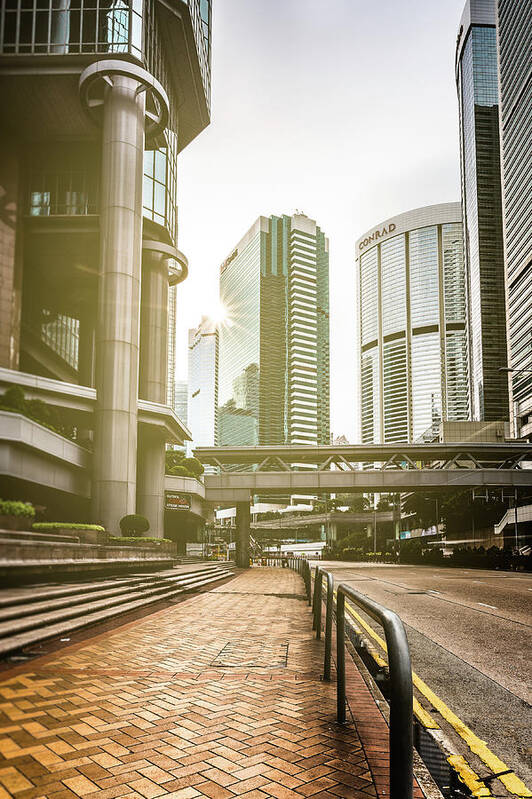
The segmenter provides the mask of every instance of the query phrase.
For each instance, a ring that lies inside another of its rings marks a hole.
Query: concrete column
[[[159,403],[166,404],[167,386],[168,332],[168,272],[167,259],[162,253],[151,250],[144,250],[142,268],[141,305],[140,360],[139,396],[144,399]]]
[[[0,138],[0,194],[4,211],[0,217],[0,367],[17,370],[19,365],[20,331],[22,284],[22,250],[23,236],[20,227],[22,213],[21,202],[21,184],[19,170],[19,159],[15,142],[3,134]]]
[[[104,524],[111,533],[117,533],[120,517],[136,510],[138,352],[139,348],[139,312],[142,230],[142,200],[145,93],[137,91],[140,83],[133,77],[115,73],[106,87],[103,114],[100,226],[100,268],[96,346],[96,376],[97,400],[93,478],[93,517]]]
[[[236,565],[240,568],[249,568],[250,562],[250,502],[236,502]]]
[[[143,425],[139,434],[138,462],[137,512],[145,516],[150,524],[149,536],[164,538],[164,486],[165,464],[165,444],[164,435],[159,431]]]

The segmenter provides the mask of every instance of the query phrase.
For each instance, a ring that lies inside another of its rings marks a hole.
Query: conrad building
[[[532,126],[531,122],[532,90],[530,55],[532,48],[532,19],[530,3],[511,0],[497,0],[497,22],[501,111],[500,125],[502,153],[504,234],[508,313],[508,358],[511,404],[510,408],[514,434],[532,438],[532,249],[531,218],[532,174],[530,161],[532,149]]]
[[[363,235],[356,243],[357,291],[361,389],[361,435],[363,443],[411,442],[435,437],[441,421],[469,419],[469,395],[464,254],[461,203],[448,203],[416,209],[386,220]]]
[[[474,421],[508,420],[508,394],[507,375],[500,369],[506,365],[506,309],[504,289],[504,266],[499,125],[499,95],[497,71],[497,54],[495,0],[467,0],[458,32],[455,64],[460,124],[462,198],[468,299],[468,315],[470,350],[471,414]]]
[[[220,445],[299,444],[329,444],[329,315],[328,240],[315,221],[297,212],[292,216],[259,217],[221,266],[220,297],[228,315],[227,321],[220,329],[218,434]]]
[[[0,88],[4,127],[0,150],[3,212],[0,221],[0,390],[19,383],[29,400],[41,399],[50,408],[58,408],[70,427],[70,441],[60,446],[50,431],[27,419],[18,426],[19,450],[4,418],[2,473],[8,492],[17,498],[35,500],[83,522],[88,515],[114,533],[121,515],[138,511],[148,517],[153,535],[162,535],[165,442],[182,443],[188,432],[174,411],[175,287],[187,274],[187,260],[178,250],[176,165],[178,154],[210,121],[210,0],[111,0],[64,2],[12,0],[1,5]]]

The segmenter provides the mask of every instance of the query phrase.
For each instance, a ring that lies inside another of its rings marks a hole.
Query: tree
[[[198,459],[194,457],[188,457],[183,459],[181,465],[185,467],[190,472],[195,475],[199,477],[204,471],[204,467]]]

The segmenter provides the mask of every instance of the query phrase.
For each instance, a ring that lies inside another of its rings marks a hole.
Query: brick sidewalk
[[[352,668],[347,672],[351,696],[360,696],[359,720],[364,730],[364,748],[352,725],[341,727],[335,724],[335,685],[320,682],[324,646],[311,636],[311,612],[304,598],[302,580],[290,570],[262,568],[248,571],[226,584],[150,616],[5,673],[0,684],[0,799],[75,799],[79,797],[150,799],[157,797],[227,799],[240,795],[250,799],[298,799],[302,797],[364,799],[386,795],[386,750],[381,715]]]

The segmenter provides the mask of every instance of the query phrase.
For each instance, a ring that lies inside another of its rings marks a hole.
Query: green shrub
[[[21,386],[15,385],[6,390],[1,398],[2,404],[6,407],[15,410],[24,411],[26,403],[25,402],[24,392]]]
[[[0,515],[9,515],[19,517],[35,518],[35,510],[32,504],[27,502],[6,500],[0,500]]]
[[[204,471],[204,467],[198,459],[194,457],[187,457],[182,462],[182,466],[184,467],[195,476],[200,476]]]
[[[188,470],[185,466],[181,465],[176,465],[178,466],[173,466],[168,468],[167,473],[171,475],[176,476],[190,477],[195,478],[196,476],[195,474]]]
[[[19,413],[57,433],[62,436],[71,440],[76,440],[77,430],[71,425],[65,425],[60,410],[52,406],[48,405],[43,401],[39,399],[33,399],[29,400],[25,399],[24,391],[21,386],[15,385],[7,389],[5,393],[0,397],[0,410]]]
[[[50,531],[60,529],[87,530],[101,532],[105,532],[105,528],[102,525],[65,522],[45,522],[43,523],[36,523],[32,525],[32,529],[36,531]]]
[[[142,533],[147,532],[150,528],[149,522],[147,518],[139,514],[130,514],[124,516],[120,521],[120,529],[123,535],[137,536]]]

